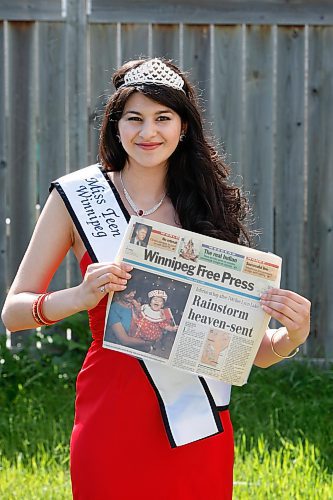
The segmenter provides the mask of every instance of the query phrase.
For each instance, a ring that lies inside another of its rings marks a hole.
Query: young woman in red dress
[[[62,319],[79,311],[88,310],[93,340],[77,380],[75,421],[71,441],[71,472],[74,500],[136,499],[201,500],[205,498],[228,499],[232,497],[233,471],[233,441],[232,428],[227,407],[216,406],[220,431],[213,435],[178,446],[172,446],[166,429],[156,388],[138,359],[102,347],[107,293],[122,291],[128,287],[130,297],[130,266],[111,262],[93,263],[82,238],[58,192],[55,188],[49,196],[5,304],[2,317],[9,331],[23,330]],[[228,184],[228,169],[204,135],[201,117],[193,88],[179,68],[167,61],[155,60],[129,61],[117,71],[112,79],[116,90],[107,103],[100,136],[99,161],[104,174],[117,198],[126,220],[133,214],[235,243],[248,244],[249,238],[243,223],[247,205],[239,190]],[[286,357],[305,341],[309,331],[310,304],[308,300],[291,291],[273,288],[263,296],[261,303],[264,310],[284,326],[276,332],[269,329],[264,337],[255,360],[255,365],[267,367]],[[78,286],[45,294],[53,275],[71,247],[80,265],[84,279]],[[137,345],[142,349],[146,341],[128,336],[125,328],[119,322],[115,330],[120,340],[129,345]]]

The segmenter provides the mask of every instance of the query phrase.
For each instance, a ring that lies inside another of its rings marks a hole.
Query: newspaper
[[[246,384],[255,357],[270,319],[260,306],[260,295],[269,288],[279,287],[282,261],[277,255],[259,251],[139,217],[132,216],[118,254],[119,260],[134,266],[126,290],[109,295],[103,343],[103,347],[112,349],[144,359],[154,360],[178,369],[237,385]]]

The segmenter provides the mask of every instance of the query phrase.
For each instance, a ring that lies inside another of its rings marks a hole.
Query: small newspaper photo
[[[260,296],[266,290],[280,285],[282,260],[279,256],[205,236],[140,217],[132,216],[120,247],[117,259],[132,265],[131,277],[125,290],[109,295],[106,316],[103,347],[119,351],[146,360],[154,360],[174,368],[240,386],[246,383],[257,352],[271,317],[260,307]]]

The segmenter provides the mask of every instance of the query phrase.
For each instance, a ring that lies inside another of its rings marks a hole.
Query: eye
[[[160,115],[157,119],[159,121],[168,121],[172,119],[168,116],[164,115]]]
[[[140,117],[136,116],[130,116],[129,118],[128,116],[128,121],[141,121],[142,119]]]

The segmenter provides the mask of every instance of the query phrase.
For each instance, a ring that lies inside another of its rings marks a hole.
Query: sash
[[[138,360],[142,367],[157,397],[169,442],[172,447],[183,445],[224,432],[218,411],[228,408],[231,388],[230,384],[202,377],[165,366],[155,361]],[[116,189],[103,171],[98,163],[64,176],[51,183],[50,191],[55,187],[62,198],[93,262],[113,261],[117,254],[123,236],[129,221],[129,216]]]

